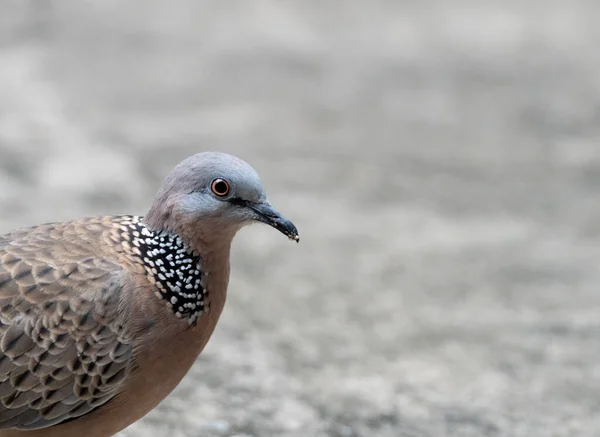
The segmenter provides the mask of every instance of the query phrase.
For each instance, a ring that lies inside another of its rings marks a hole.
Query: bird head
[[[206,152],[191,156],[176,166],[166,179],[145,219],[147,225],[154,230],[163,230],[182,233],[182,227],[187,227],[188,235],[190,226],[198,233],[200,228],[205,239],[211,236],[233,236],[238,230],[247,225],[258,222],[266,224],[276,229],[294,241],[299,241],[299,234],[294,224],[275,209],[269,202],[258,175],[252,167],[241,159],[224,153]]]

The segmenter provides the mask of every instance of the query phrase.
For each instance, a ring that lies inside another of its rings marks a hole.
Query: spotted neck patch
[[[139,257],[148,275],[149,280],[156,286],[155,294],[162,299],[178,318],[186,319],[190,325],[195,323],[203,312],[207,312],[209,307],[207,300],[208,294],[204,281],[207,272],[201,272],[201,259],[190,250],[178,236],[150,231],[144,224],[141,217],[133,216],[124,216],[119,219],[121,231],[122,245]]]

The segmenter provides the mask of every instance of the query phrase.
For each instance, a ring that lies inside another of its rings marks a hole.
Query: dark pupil
[[[223,181],[217,181],[214,186],[215,192],[222,195],[225,194],[226,194],[228,188],[226,183]]]

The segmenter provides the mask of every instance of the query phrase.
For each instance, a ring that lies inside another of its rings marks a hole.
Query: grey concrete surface
[[[299,225],[303,241],[297,246],[267,228],[253,227],[243,231],[234,244],[233,273],[227,309],[207,349],[180,387],[146,418],[123,432],[120,437],[324,436],[341,437],[460,436],[531,437],[600,435],[600,201],[600,58],[599,3],[594,0],[417,1],[379,0],[128,1],[4,0],[0,17],[0,229],[102,213],[144,213],[165,174],[181,159],[202,149],[226,151],[243,157],[259,170],[273,202]]]

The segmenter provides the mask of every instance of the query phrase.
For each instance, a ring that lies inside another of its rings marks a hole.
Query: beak
[[[247,207],[257,214],[257,220],[273,227],[285,235],[291,240],[299,242],[299,236],[298,231],[294,224],[277,211],[268,203],[264,202],[265,203],[248,203]]]

